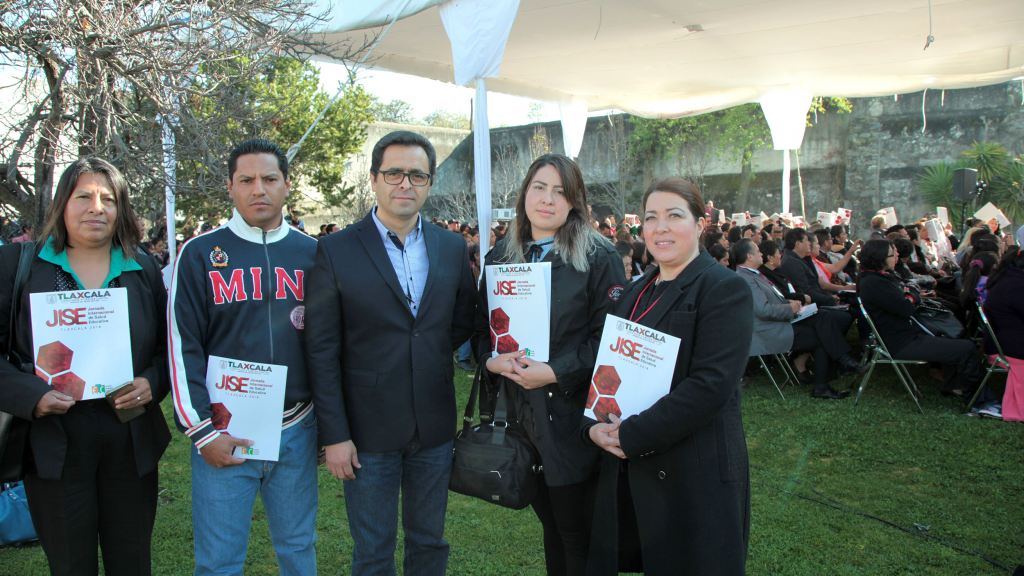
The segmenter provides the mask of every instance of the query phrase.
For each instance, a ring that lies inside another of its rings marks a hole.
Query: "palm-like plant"
[[[1000,143],[975,143],[965,151],[956,162],[941,162],[925,169],[924,174],[916,181],[917,189],[932,205],[949,207],[950,220],[956,230],[960,225],[960,210],[956,209],[952,198],[953,188],[953,171],[958,168],[972,168],[978,170],[978,179],[986,182],[986,187],[977,201],[980,205],[990,201],[998,206],[1012,222],[1024,222],[1024,160],[1014,157]]]

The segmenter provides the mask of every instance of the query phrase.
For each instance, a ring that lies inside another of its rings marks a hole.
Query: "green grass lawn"
[[[942,397],[922,367],[910,367],[923,394],[924,417],[919,414],[889,366],[878,367],[860,403],[811,400],[809,387],[787,388],[785,402],[763,376],[745,389],[744,418],[751,463],[780,475],[752,469],[753,515],[748,563],[749,574],[975,575],[1004,573],[982,559],[906,533],[879,522],[782,493],[772,486],[821,500],[808,487],[845,504],[913,530],[915,523],[930,527],[929,535],[955,540],[1011,567],[1024,561],[1024,425],[963,416],[956,401]],[[540,526],[530,510],[514,512],[452,493],[445,536],[451,544],[450,574],[544,574]],[[189,445],[183,434],[177,433],[160,466],[161,495],[153,546],[154,574],[185,575],[192,572]],[[319,569],[322,574],[348,574],[351,549],[341,485],[321,466],[317,545]],[[256,504],[245,574],[277,574],[276,564],[262,507]],[[47,574],[43,550],[37,545],[0,548],[0,575]],[[464,406],[471,378],[457,369],[456,386]],[[1001,393],[1005,377],[994,376],[996,392]],[[846,378],[837,387],[853,388],[853,378]],[[169,400],[163,406],[169,422],[172,416]],[[401,574],[401,541],[398,563]]]

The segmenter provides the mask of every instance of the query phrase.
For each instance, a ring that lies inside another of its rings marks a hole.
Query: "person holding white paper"
[[[158,461],[170,442],[170,433],[159,404],[168,391],[165,331],[166,298],[156,260],[138,251],[140,235],[130,202],[128,182],[113,165],[98,158],[83,158],[72,163],[61,176],[37,242],[0,246],[0,349],[14,342],[10,360],[0,357],[0,410],[29,422],[24,473],[29,509],[52,575],[96,574],[98,570],[97,540],[101,548],[106,574],[146,575],[151,573],[151,537],[157,507]],[[59,339],[49,342],[34,342],[32,324],[49,321],[77,334],[106,328],[101,325],[126,312],[129,326],[104,332],[108,338],[68,340],[73,349]],[[37,318],[30,296],[43,296],[43,300],[77,302],[61,309],[60,318]],[[98,357],[111,364],[128,361],[128,375],[111,382],[88,361]],[[25,282],[12,309],[12,296],[22,250],[32,251]],[[132,387],[111,406],[102,393],[123,384]],[[110,358],[113,347],[109,337],[129,339],[128,352]],[[108,308],[114,290],[127,293],[127,307]],[[145,412],[123,423],[117,413],[141,408]],[[102,300],[103,314],[86,314],[90,303]],[[14,310],[14,334],[8,331],[10,311]]]
[[[740,277],[699,250],[699,237],[705,226],[702,195],[693,184],[679,177],[653,180],[643,197],[644,239],[659,265],[625,290],[612,314],[681,339],[669,393],[646,410],[622,420],[610,414],[611,423],[583,421],[580,439],[603,448],[595,510],[588,574],[600,576],[639,571],[649,575],[705,574],[744,575],[750,524],[749,474],[741,410],[741,380],[750,349],[753,317],[752,293]]]
[[[177,426],[191,442],[192,506],[196,575],[243,573],[255,498],[261,496],[281,575],[298,576],[316,573],[317,431],[305,362],[305,280],[314,263],[317,241],[288,226],[281,213],[290,188],[288,159],[278,145],[259,138],[239,143],[227,158],[227,189],[235,209],[227,224],[186,241],[174,265],[170,292],[169,337],[172,394]],[[239,422],[253,419],[263,419],[261,433],[279,433],[279,450],[269,453],[266,446],[238,433]],[[281,373],[285,371],[283,403],[261,402],[252,398],[280,398]],[[228,398],[247,397],[234,405]]]
[[[849,391],[835,391],[828,383],[830,368],[833,362],[837,364],[841,375],[862,374],[868,372],[869,366],[858,364],[850,355],[851,349],[830,314],[815,313],[794,323],[794,319],[801,311],[802,305],[798,301],[787,300],[771,281],[758,270],[763,263],[761,252],[752,242],[745,240],[730,248],[730,259],[739,275],[745,280],[751,290],[754,303],[754,329],[750,356],[790,352],[813,352],[815,364],[815,386],[811,394],[813,398],[828,399],[843,399],[849,395]]]
[[[591,375],[606,316],[623,291],[626,282],[622,260],[615,251],[590,225],[586,191],[581,172],[573,161],[562,155],[546,154],[533,161],[520,188],[515,217],[505,237],[487,257],[486,264],[550,263],[550,360],[541,363],[525,356],[522,350],[491,357],[491,345],[486,268],[480,283],[474,340],[479,359],[487,359],[484,373],[493,394],[503,379],[521,429],[537,449],[544,472],[533,507],[544,528],[545,555],[548,574],[584,574],[590,528],[585,505],[598,454],[592,446],[584,446],[576,434],[587,397]]]

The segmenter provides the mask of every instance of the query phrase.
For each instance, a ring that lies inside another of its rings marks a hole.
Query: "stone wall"
[[[802,183],[804,212],[812,218],[819,211],[829,211],[841,206],[854,209],[854,231],[867,229],[868,220],[880,207],[895,206],[903,220],[920,217],[925,211],[935,211],[917,192],[914,183],[928,165],[954,160],[974,142],[997,141],[1016,153],[1024,152],[1024,108],[1020,81],[979,88],[943,91],[939,89],[928,90],[925,105],[927,127],[922,112],[923,93],[886,97],[852,99],[853,109],[849,114],[823,113],[807,129],[799,157],[792,155],[791,211],[800,214]],[[739,161],[727,156],[711,158],[705,169],[705,195],[727,212],[746,210],[770,213],[780,210],[783,152],[766,149],[755,152],[754,171],[745,206],[737,205],[741,181]],[[512,200],[531,160],[543,152],[564,152],[560,122],[491,129],[492,188]],[[439,152],[438,176],[431,195],[473,194],[473,135],[467,131],[405,126],[429,137]],[[605,115],[589,118],[578,162],[591,191],[597,192],[619,181],[615,144],[621,140]],[[680,174],[678,154],[651,163],[628,183],[641,192],[650,178]],[[385,133],[403,126],[376,124],[361,159],[352,161],[365,173],[372,144]],[[438,214],[436,198],[424,207],[427,216]],[[623,115],[612,118],[628,131],[631,126]],[[594,209],[602,216],[611,209],[597,202]]]

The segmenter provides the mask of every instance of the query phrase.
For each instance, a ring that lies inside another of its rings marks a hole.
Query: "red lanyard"
[[[635,304],[630,316],[630,321],[639,322],[657,303],[663,295],[658,297],[639,317],[634,320],[633,317],[640,300],[648,288],[660,277],[660,273],[654,277],[641,292]]]

